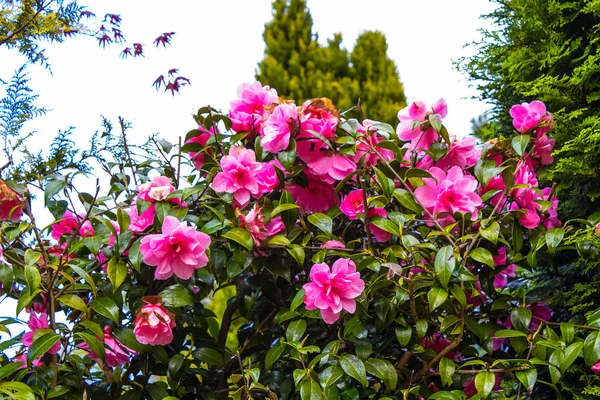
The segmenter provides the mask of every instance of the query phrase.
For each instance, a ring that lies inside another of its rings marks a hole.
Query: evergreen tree
[[[548,109],[555,110],[556,129],[552,133],[557,140],[555,149],[556,165],[544,174],[544,178],[558,182],[557,194],[561,202],[561,213],[565,218],[582,217],[600,208],[600,104],[600,47],[600,0],[495,0],[498,4],[497,10],[486,16],[497,24],[497,29],[484,31],[484,38],[478,45],[480,50],[477,55],[464,61],[461,68],[477,83],[481,93],[480,97],[494,105],[495,116],[500,120],[499,130],[507,136],[512,129],[508,108],[515,103],[537,99],[546,103]]]
[[[260,63],[256,78],[263,83],[277,88],[280,95],[289,99],[301,99],[325,96],[331,98],[338,109],[342,111],[352,108],[361,100],[362,115],[366,118],[376,119],[393,124],[397,123],[396,113],[405,106],[406,100],[395,63],[387,56],[387,40],[381,32],[369,31],[362,33],[358,38],[354,49],[350,52],[341,46],[342,38],[341,34],[336,34],[323,45],[318,42],[318,36],[312,32],[313,20],[304,0],[274,0],[273,5],[273,20],[265,24],[264,39],[266,44],[265,57]]]

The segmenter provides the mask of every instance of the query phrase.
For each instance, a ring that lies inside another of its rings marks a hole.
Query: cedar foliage
[[[328,40],[326,45],[321,45],[316,34],[312,32],[313,20],[304,0],[274,0],[273,5],[273,20],[266,24],[263,36],[266,45],[265,57],[259,64],[256,79],[278,89],[278,93],[285,98],[297,100],[324,96],[330,98],[341,111],[346,110],[356,106],[360,98],[363,116],[369,118],[393,124],[398,123],[396,113],[406,105],[406,98],[398,74],[396,65],[387,55],[388,44],[383,33],[376,31],[366,31],[359,36],[353,49],[349,51],[342,47],[342,35],[338,33]]]
[[[497,29],[483,31],[483,41],[474,44],[479,48],[478,54],[468,59],[463,59],[459,65],[477,85],[481,99],[489,102],[494,106],[493,113],[499,122],[498,130],[506,136],[512,128],[508,110],[511,105],[522,101],[541,100],[552,110],[557,110],[555,114],[556,126],[552,136],[557,139],[555,150],[556,163],[544,174],[543,178],[558,182],[557,195],[561,202],[560,211],[564,218],[583,217],[600,208],[600,108],[600,51],[598,46],[600,37],[600,0],[493,0],[499,5],[495,11],[484,17],[493,21]]]

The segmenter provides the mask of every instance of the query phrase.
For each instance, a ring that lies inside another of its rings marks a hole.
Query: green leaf
[[[452,246],[445,246],[438,251],[435,258],[434,266],[437,278],[445,289],[448,286],[451,276],[455,268],[455,258],[453,254],[453,250]]]
[[[394,198],[405,208],[416,213],[421,213],[421,208],[416,202],[411,194],[407,190],[401,189],[395,189],[393,193]]]
[[[305,258],[305,254],[304,249],[301,245],[292,244],[291,247],[290,247],[286,249],[291,256],[295,259],[299,266],[303,266]]]
[[[584,345],[584,342],[577,342],[568,346],[564,351],[560,352],[558,357],[559,361],[559,366],[562,373],[564,373],[573,363],[579,355]]]
[[[16,314],[17,315],[27,306],[28,306],[35,297],[37,295],[43,291],[40,289],[34,290],[36,291],[31,292],[28,290],[23,290],[20,295],[17,303]]]
[[[0,392],[6,395],[7,399],[16,400],[35,400],[36,398],[31,388],[27,385],[21,382],[5,382],[0,385]]]
[[[515,330],[503,329],[504,330],[500,330],[496,331],[494,337],[497,338],[504,338],[523,337],[527,337],[527,335],[523,332]]]
[[[446,301],[448,297],[448,293],[445,289],[438,287],[432,287],[428,293],[428,299],[430,310],[431,311],[435,310],[440,306]]]
[[[287,149],[278,153],[277,156],[278,159],[282,165],[287,171],[291,171],[295,163],[296,159],[296,142],[294,138],[290,138],[290,142]]]
[[[409,343],[412,336],[412,331],[411,327],[400,326],[396,326],[395,331],[397,339],[401,346],[405,346]]]
[[[385,392],[393,391],[396,389],[398,378],[398,376],[394,367],[389,361],[371,358],[365,362],[366,369],[368,373],[382,380],[388,390]]]
[[[126,278],[128,269],[126,264],[121,260],[116,258],[112,258],[108,264],[107,271],[110,282],[113,284],[113,292],[116,292],[118,288],[119,288]]]
[[[118,324],[120,323],[119,317],[120,313],[119,309],[113,300],[107,297],[102,297],[96,299],[92,304],[92,309],[101,315],[112,320],[113,321]]]
[[[366,371],[365,367],[363,363],[357,356],[353,355],[345,355],[340,358],[339,362],[344,372],[361,383],[364,387],[368,387],[368,383],[366,379]]]
[[[33,361],[45,354],[60,340],[60,336],[54,333],[47,333],[38,338],[34,340],[28,352],[27,357],[27,363],[30,368]]]
[[[248,230],[238,227],[236,227],[221,235],[225,238],[231,239],[244,247],[249,250],[253,250],[253,241],[252,236]]]
[[[84,244],[89,250],[92,254],[98,254],[100,248],[102,244],[102,238],[99,236],[93,236],[91,237],[87,237],[83,239]]]
[[[479,232],[483,238],[484,238],[495,244],[497,244],[500,230],[500,226],[499,226],[498,222],[494,221],[485,228],[480,227]]]
[[[44,199],[46,206],[50,200],[57,194],[62,190],[66,188],[67,184],[66,179],[55,179],[47,183],[44,188]]]
[[[282,212],[281,215],[283,221],[286,228],[287,233],[291,232],[295,226],[298,219],[298,211],[295,209],[289,209]],[[286,190],[284,190],[280,198],[279,204],[295,204],[294,200],[290,193]]]
[[[469,256],[473,259],[489,266],[493,269],[495,267],[492,254],[491,255],[490,251],[484,248],[474,248],[469,254]]]
[[[439,367],[440,375],[442,382],[442,386],[450,386],[452,383],[452,377],[456,369],[455,363],[450,358],[444,357],[440,360]]]
[[[41,276],[37,267],[30,265],[25,265],[25,277],[29,291],[32,292],[36,291],[39,287],[41,283]]]
[[[293,299],[290,307],[290,311],[294,311],[302,304],[305,297],[305,293],[304,289],[300,289]]]
[[[130,222],[130,218],[129,214],[125,212],[120,208],[118,208],[117,211],[117,220],[120,230],[120,232],[126,232],[128,227],[129,227]]]
[[[597,363],[600,359],[600,331],[593,331],[585,339],[583,348],[584,358],[586,365],[591,366]]]
[[[32,266],[36,264],[39,260],[41,257],[41,253],[37,251],[35,251],[31,249],[27,249],[25,252],[24,261],[25,259],[25,264],[28,266]]]
[[[70,294],[67,294],[60,296],[57,300],[61,303],[65,304],[67,306],[80,311],[85,312],[88,310],[87,305],[83,299],[82,299],[78,296]]]
[[[563,341],[567,344],[571,343],[573,340],[575,332],[574,326],[572,324],[565,322],[561,322],[560,325],[561,333]]]
[[[531,393],[536,382],[538,374],[536,368],[532,368],[524,371],[517,371],[516,376],[520,382],[524,385],[528,392]]]
[[[495,384],[495,374],[491,372],[486,371],[482,371],[477,374],[475,378],[475,386],[477,390],[478,394],[484,397],[488,396],[492,391]]]
[[[20,362],[12,362],[0,367],[0,380],[3,380],[8,377],[12,375],[12,374],[20,369],[24,366],[24,363]]]
[[[563,228],[552,228],[546,232],[545,237],[546,243],[550,252],[550,253],[554,253],[559,244],[561,243],[564,237],[565,232]]]
[[[91,289],[94,296],[96,296],[96,286],[94,281],[91,277],[86,271],[79,267],[75,265],[69,264],[69,268],[70,268],[82,279],[89,285]]]
[[[418,333],[419,338],[423,338],[426,334],[428,329],[428,323],[426,320],[422,319],[421,319],[416,322],[417,335]]]
[[[77,332],[73,335],[81,339],[90,347],[91,351],[99,357],[104,359],[105,355],[104,343],[95,336],[91,334],[84,332]]]
[[[518,155],[522,157],[524,154],[528,145],[530,140],[530,136],[528,135],[518,135],[513,138],[511,143],[513,148]]]
[[[333,224],[332,219],[328,216],[324,214],[318,213],[313,213],[308,216],[308,220],[311,224],[315,226],[327,234],[332,235],[332,228]]]
[[[223,358],[220,353],[216,350],[211,348],[200,348],[194,352],[194,356],[201,361],[216,366],[222,366],[224,363]]]
[[[288,342],[295,342],[300,341],[302,337],[306,330],[307,324],[305,320],[301,319],[300,320],[292,321],[289,325],[286,331],[286,337]]]
[[[158,294],[162,299],[163,305],[170,307],[181,307],[188,306],[193,304],[193,297],[192,292],[180,284],[176,284],[168,287]]]
[[[128,253],[128,257],[134,268],[139,271],[143,258],[143,256],[139,250],[139,249],[141,242],[141,238],[140,238],[134,242],[131,246]]]
[[[389,219],[378,216],[375,216],[369,219],[370,223],[387,232],[394,235],[399,237],[401,236],[399,226],[395,223]]]
[[[388,198],[390,198],[395,190],[395,186],[394,181],[389,178],[380,170],[376,167],[372,167],[375,172],[377,177],[377,181],[378,181],[383,190],[383,194]]]
[[[270,348],[265,357],[265,369],[270,371],[271,366],[280,358],[284,351],[286,346],[281,337],[274,346]]]
[[[271,219],[283,212],[283,211],[290,210],[298,209],[299,207],[298,205],[294,204],[279,204],[278,206],[274,208],[270,215]]]
[[[511,312],[511,318],[512,326],[516,329],[525,332],[527,332],[529,325],[531,321],[532,315],[531,309],[524,307],[515,307]]]
[[[302,384],[300,388],[300,392],[301,400],[319,400],[323,399],[322,391],[319,384],[313,380],[305,380]]]
[[[450,290],[453,295],[456,299],[462,306],[466,306],[467,301],[465,292],[464,291],[460,286],[456,284],[452,284],[451,286],[450,284]]]
[[[291,244],[290,240],[286,237],[282,235],[276,235],[268,240],[268,244],[271,245],[277,245],[286,247],[290,247],[292,245]]]

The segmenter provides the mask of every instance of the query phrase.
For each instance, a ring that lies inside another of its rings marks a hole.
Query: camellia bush
[[[14,299],[16,317],[1,320],[0,330],[20,333],[1,343],[0,392],[3,398],[28,399],[251,399],[441,399],[530,398],[537,391],[560,390],[561,376],[577,361],[600,373],[600,312],[591,314],[586,321],[558,322],[535,284],[536,271],[550,267],[552,258],[572,230],[595,238],[594,225],[582,220],[560,223],[552,187],[540,188],[535,171],[552,162],[552,116],[539,101],[512,107],[515,135],[478,145],[473,138],[453,137],[442,123],[448,108],[442,99],[430,107],[419,101],[400,111],[398,129],[375,121],[346,119],[326,97],[298,104],[280,100],[275,90],[256,82],[242,85],[226,116],[207,106],[194,115],[198,128],[189,132],[179,147],[154,139],[155,151],[127,143],[124,123],[121,137],[108,130],[101,137],[114,140],[114,159],[101,163],[110,184],[85,194],[76,171],[37,177],[23,185],[1,182],[2,254],[0,273],[3,297]],[[48,217],[32,212],[32,204],[43,203],[54,218],[48,226],[35,222]]]

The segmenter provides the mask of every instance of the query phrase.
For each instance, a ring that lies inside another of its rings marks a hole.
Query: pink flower
[[[363,193],[361,189],[357,189],[349,193],[342,201],[340,207],[340,211],[345,215],[351,220],[356,220],[358,215],[364,213],[365,206],[363,200]]]
[[[201,145],[199,146],[205,147],[207,143],[211,136],[215,134],[213,126],[210,130],[206,130],[203,126],[198,126],[198,128],[202,133],[185,141],[185,144],[195,143]],[[195,168],[198,170],[201,170],[205,162],[205,154],[203,150],[198,152],[190,152],[189,155],[191,158]],[[212,155],[212,150],[210,148],[205,151]]]
[[[600,234],[600,222],[598,223],[597,223],[594,230],[596,234]]]
[[[548,306],[546,302],[539,302],[534,305],[528,304],[527,307],[531,309],[532,313],[532,318],[529,327],[530,330],[535,331],[537,330],[540,324],[540,319],[547,321],[552,318],[553,312]]]
[[[25,353],[24,353],[17,355],[12,362],[19,363],[17,362],[24,363],[24,365],[20,366],[19,369],[22,369],[27,368],[27,354]],[[41,356],[36,359],[32,361],[32,367],[44,366],[44,364],[41,360]]]
[[[556,139],[549,139],[545,134],[534,140],[533,150],[532,148],[531,156],[536,159],[539,159],[542,165],[547,165],[552,164],[554,160],[551,155]]]
[[[339,241],[335,240],[329,240],[321,245],[322,248],[331,249],[343,249],[345,248],[345,244]]]
[[[270,226],[268,231],[264,221],[264,217],[262,213],[262,208],[256,204],[254,206],[246,216],[242,215],[239,215],[240,223],[240,227],[241,227],[247,230],[251,233],[255,246],[260,247],[263,242],[270,236],[284,229],[285,229],[280,215],[269,222]]]
[[[20,195],[6,184],[4,181],[0,180],[0,220],[10,220],[14,222],[19,221],[23,214],[23,201]]]
[[[172,184],[171,179],[165,176],[154,176],[151,181],[137,186],[138,194],[138,198],[151,202],[161,201],[165,200],[167,196],[175,190],[175,188]],[[186,206],[177,198],[173,198],[168,201],[181,206]]]
[[[599,361],[593,365],[590,369],[590,370],[596,374],[600,374],[600,361]]]
[[[137,352],[127,347],[117,340],[112,334],[111,328],[105,325],[104,330],[103,338],[98,338],[104,341],[105,345],[105,359],[106,363],[109,367],[113,367],[124,364],[130,361],[132,355],[137,355]],[[94,353],[91,350],[85,342],[78,346],[88,351],[88,356],[93,359],[98,359],[99,357]]]
[[[359,127],[358,132],[364,131],[365,136],[357,141],[356,150],[356,154],[353,158],[353,161],[358,164],[362,158],[364,161],[365,165],[372,166],[376,165],[380,160],[378,153],[387,161],[392,161],[394,158],[394,153],[390,150],[383,148],[377,147],[377,143],[386,140],[375,132],[373,133],[368,133],[369,126],[374,122],[369,120],[364,120],[363,122],[364,128]],[[377,153],[371,149],[376,148]]]
[[[262,86],[260,82],[255,81],[251,83],[245,83],[239,86],[237,92],[238,99],[231,102],[230,107],[229,116],[232,122],[232,129],[237,132],[248,131],[256,133],[260,128],[261,123],[263,122],[266,111],[271,105],[278,102],[278,96],[276,90],[272,89],[268,86]]]
[[[62,219],[52,225],[52,230],[51,234],[52,238],[58,241],[60,240],[60,237],[66,234],[72,234],[76,231],[79,226],[79,223],[74,214],[67,210],[64,215]]]
[[[232,146],[229,151],[229,155],[222,158],[220,162],[222,170],[215,177],[212,183],[212,187],[214,191],[233,193],[234,200],[234,204],[244,208],[249,201],[251,196],[258,198],[263,193],[264,187],[259,183],[258,178],[259,173],[264,165],[256,161],[254,151],[237,146]],[[268,167],[265,167],[263,180],[271,177]],[[273,174],[276,173],[268,163]]]
[[[398,136],[400,140],[410,142],[409,147],[410,150],[421,149],[428,150],[432,143],[440,137],[432,126],[424,130],[419,126],[413,130],[414,122],[422,122],[426,121],[431,113],[440,115],[441,119],[447,117],[447,105],[443,99],[439,99],[433,106],[430,112],[424,102],[414,102],[398,113],[398,118],[401,122],[398,126]]]
[[[299,206],[304,213],[311,213],[315,212],[324,213],[332,207],[340,204],[339,195],[334,195],[334,188],[332,184],[324,181],[311,174],[306,174],[308,181],[306,188],[294,184],[287,186],[287,189],[294,199],[295,203]]]
[[[303,103],[299,113],[301,118],[301,138],[314,138],[314,135],[307,131],[313,131],[328,139],[334,138],[339,119],[336,115],[337,111],[331,109],[325,104],[311,100],[308,100]]]
[[[118,223],[119,222],[113,221],[111,220],[110,222],[113,227],[118,235],[120,232],[120,227]],[[109,244],[112,246],[114,246],[115,242],[116,239],[114,233],[113,235],[112,231],[109,237]]]
[[[434,333],[432,340],[431,338],[424,337],[422,341],[422,345],[424,348],[433,350],[436,354],[442,351],[452,343],[452,341],[444,337],[438,332]],[[461,355],[459,351],[450,351],[443,357],[451,359],[458,362],[461,358]]]
[[[475,147],[475,143],[476,139],[473,137],[467,137],[459,141],[455,138],[453,138],[450,148],[447,153],[438,160],[435,166],[444,170],[447,170],[453,166],[457,166],[461,168],[466,168],[475,165],[481,156],[481,151]]]
[[[516,277],[515,272],[517,267],[515,264],[511,264],[503,270],[496,273],[493,283],[494,288],[499,289],[503,289],[506,285],[508,281],[508,277],[512,278]],[[500,267],[506,265],[506,247],[504,246],[498,250],[498,255],[493,257],[495,267]]]
[[[134,333],[138,342],[142,344],[159,345],[168,345],[173,339],[172,328],[176,326],[173,314],[172,314],[162,306],[160,298],[154,299],[142,298],[146,304],[139,311],[134,323]]]
[[[377,241],[381,243],[387,242],[391,237],[390,233],[378,227],[372,223],[370,223],[369,226],[371,232]],[[370,208],[367,214],[369,218],[377,216],[380,217],[387,218],[387,213],[384,208],[377,207],[375,208]]]
[[[298,122],[297,106],[293,103],[283,103],[276,106],[265,122],[262,133],[262,139],[260,143],[263,148],[274,154],[286,149],[289,145],[291,135],[292,131]]]
[[[530,103],[525,103],[514,105],[511,108],[509,113],[513,119],[513,125],[516,130],[521,133],[525,133],[534,128],[538,125],[544,116],[546,116],[546,107],[544,103],[540,101],[533,101]]]
[[[356,170],[356,164],[350,156],[334,153],[320,140],[303,140],[297,142],[297,153],[299,158],[306,163],[311,174],[319,176],[323,180],[329,183],[333,183],[337,180],[342,180],[348,175]]]
[[[35,312],[31,312],[28,324],[30,331],[25,333],[22,338],[23,345],[30,348],[32,344],[35,332],[39,329],[49,329],[48,320],[48,316],[44,313],[40,313],[38,317]],[[48,353],[53,354],[57,354],[59,351],[61,346],[60,342],[56,342],[48,351]]]
[[[279,180],[276,173],[275,168],[272,163],[261,163],[259,169],[256,174],[257,182],[259,186],[259,196],[271,192],[279,186]]]
[[[155,204],[151,204],[147,209],[143,211],[141,215],[138,214],[138,210],[136,204],[132,204],[132,205],[127,211],[130,218],[130,223],[127,229],[135,233],[141,233],[145,231],[148,227],[152,226],[155,218]]]
[[[208,262],[206,251],[210,245],[211,241],[209,236],[196,230],[172,216],[165,216],[162,227],[162,234],[149,235],[142,238],[140,248],[143,258],[143,262],[151,266],[156,266],[155,279],[164,280],[170,278],[173,274],[182,279],[189,279],[197,269],[205,266]]]
[[[441,169],[433,166],[429,171],[434,178],[423,178],[424,185],[418,187],[415,191],[415,196],[418,201],[435,216],[441,213],[450,213],[439,222],[444,226],[454,221],[452,215],[457,212],[464,213],[471,213],[471,220],[476,220],[478,216],[478,208],[482,203],[481,199],[476,192],[477,186],[477,180],[473,177],[468,175],[464,175],[462,169],[455,166],[450,169],[447,174]]]
[[[550,194],[552,191],[550,187],[542,189],[543,199],[547,201],[551,201],[551,205],[542,216],[541,219],[544,226],[547,230],[554,228],[558,228],[562,226],[562,222],[558,218],[558,210],[557,212],[558,204],[558,200],[553,194],[551,199],[549,199]]]
[[[306,294],[304,301],[307,310],[311,310],[320,309],[323,320],[328,324],[332,324],[338,320],[342,309],[349,313],[354,313],[356,309],[356,303],[354,299],[362,293],[365,285],[358,272],[356,272],[356,264],[351,260],[342,258],[334,262],[331,270],[326,263],[316,264],[311,268],[310,275],[311,282],[304,285],[303,288]]]
[[[510,205],[508,209],[515,210],[521,210],[526,213],[519,217],[519,222],[525,227],[529,229],[534,229],[540,224],[540,217],[536,210],[542,209],[540,205],[536,200],[541,200],[539,193],[534,189],[538,187],[538,182],[537,177],[534,172],[528,164],[518,164],[515,176],[515,185],[527,185],[527,187],[521,187],[513,190],[511,194],[516,202]]]
[[[85,238],[86,237],[90,237],[95,235],[95,231],[90,221],[86,220],[81,226],[79,230],[79,235]]]
[[[477,394],[477,390],[475,386],[475,383],[474,378],[471,378],[465,382],[463,386],[463,390],[464,392],[467,396],[467,398],[471,398]],[[501,383],[501,379],[500,377],[496,372],[495,375],[494,385],[492,391],[500,391],[502,390]]]

